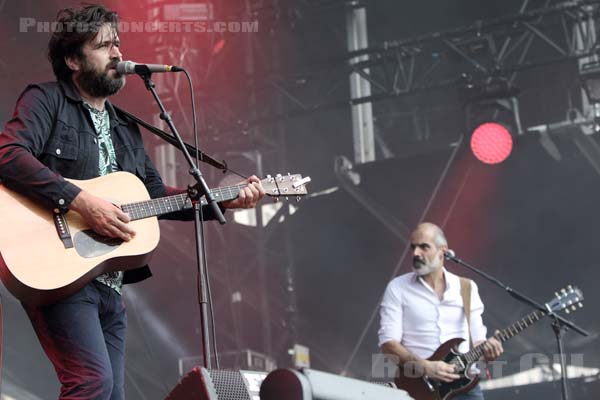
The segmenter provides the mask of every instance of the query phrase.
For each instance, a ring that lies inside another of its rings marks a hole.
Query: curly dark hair
[[[48,44],[48,57],[53,69],[55,75],[58,80],[66,81],[71,79],[72,71],[65,63],[65,57],[76,57],[82,60],[83,56],[82,46],[86,43],[95,39],[100,28],[106,24],[110,24],[117,32],[119,18],[116,12],[107,9],[105,6],[97,4],[87,4],[77,8],[68,8],[60,10],[57,15],[57,23]]]

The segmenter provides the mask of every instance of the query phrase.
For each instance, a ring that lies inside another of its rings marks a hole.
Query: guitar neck
[[[186,192],[177,195],[168,196],[149,200],[121,205],[122,210],[129,215],[131,220],[137,220],[152,217],[159,216],[173,212],[184,210],[192,207],[192,203]],[[209,190],[218,203],[219,202],[230,200],[237,198],[240,190],[246,184],[227,186]],[[201,205],[207,205],[206,197],[201,197]]]
[[[545,313],[541,311],[534,311],[513,324],[494,335],[494,337],[503,343],[520,333],[540,320],[545,316]],[[483,344],[476,346],[468,352],[464,354],[465,357],[469,363],[477,361],[483,357],[484,353]]]

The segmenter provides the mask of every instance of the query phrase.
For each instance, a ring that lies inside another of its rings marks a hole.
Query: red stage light
[[[470,144],[473,152],[477,159],[487,164],[497,164],[502,162],[511,154],[513,143],[511,134],[503,125],[496,123],[484,123],[476,128],[473,133]]]

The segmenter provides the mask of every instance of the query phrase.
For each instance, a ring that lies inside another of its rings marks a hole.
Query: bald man
[[[444,254],[448,247],[444,232],[437,225],[430,223],[421,223],[411,234],[411,247],[413,254],[413,271],[395,278],[387,286],[380,309],[381,322],[378,334],[381,351],[397,360],[401,366],[411,362],[429,378],[445,382],[451,382],[459,377],[452,365],[442,361],[431,361],[427,360],[441,344],[456,337],[465,339],[459,350],[464,353],[469,350],[469,338],[472,338],[474,347],[484,342],[484,357],[486,361],[495,360],[503,351],[501,343],[493,337],[486,340],[487,328],[483,325],[482,316],[484,307],[478,292],[477,285],[471,280],[471,299],[470,316],[468,324],[465,314],[459,277],[447,271],[444,267]],[[469,392],[453,398],[453,400],[482,400],[483,396],[479,384]]]

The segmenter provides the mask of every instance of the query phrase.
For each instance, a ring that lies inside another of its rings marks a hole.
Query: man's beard
[[[440,260],[436,258],[432,263],[426,264],[422,259],[413,258],[413,270],[417,275],[422,276],[427,275],[437,270],[442,264]]]
[[[119,75],[115,78],[110,78],[107,71],[101,72],[100,73],[95,70],[88,63],[86,59],[82,64],[82,69],[77,79],[79,85],[84,91],[93,97],[106,97],[116,94],[125,84],[125,77]]]

